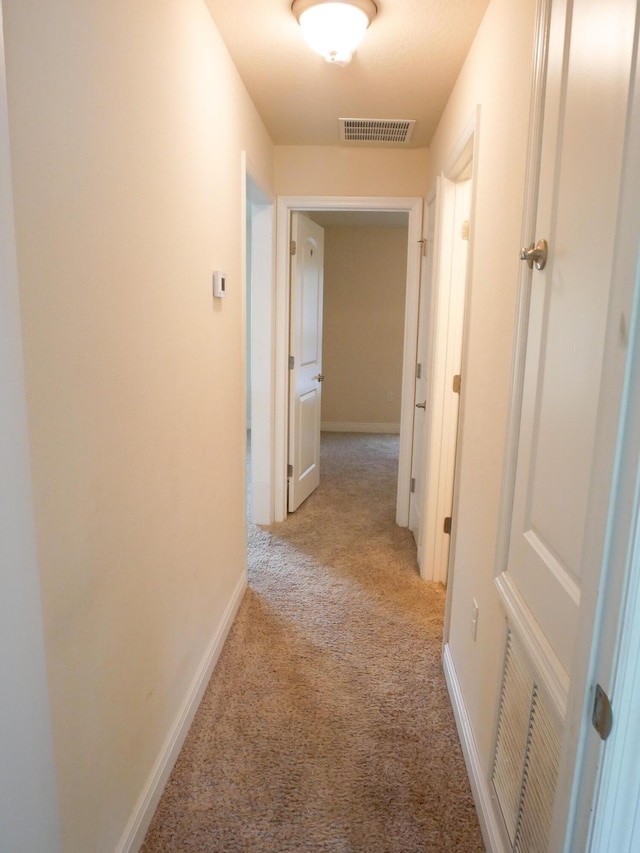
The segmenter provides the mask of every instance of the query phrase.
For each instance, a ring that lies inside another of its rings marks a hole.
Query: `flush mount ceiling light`
[[[311,48],[325,58],[327,62],[340,65],[348,64],[365,34],[366,30],[377,13],[377,8],[373,0],[293,0],[292,11],[298,21],[305,39]]]

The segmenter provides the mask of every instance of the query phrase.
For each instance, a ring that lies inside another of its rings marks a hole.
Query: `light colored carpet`
[[[420,581],[415,562],[415,548],[411,533],[394,525],[398,436],[324,434],[321,487],[284,523],[264,530],[250,525],[250,586],[141,850],[151,851],[325,851],[329,853],[441,851],[484,851],[441,667],[441,642],[444,602],[444,588]]]

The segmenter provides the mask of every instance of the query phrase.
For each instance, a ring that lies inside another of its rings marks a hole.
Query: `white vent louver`
[[[513,844],[516,835],[522,780],[527,744],[527,738],[533,682],[519,656],[514,653],[511,634],[509,632],[507,640],[494,762],[493,782],[509,838]]]
[[[559,762],[561,739],[560,730],[528,665],[511,632],[508,632],[507,640],[492,780],[512,850],[521,853],[547,853]]]
[[[341,141],[356,143],[384,143],[407,144],[411,139],[416,121],[413,120],[369,119],[339,118]]]
[[[561,746],[560,737],[547,708],[536,693],[533,698],[529,730],[528,745],[524,771],[522,798],[520,805],[518,826],[514,850],[524,853],[531,851],[547,851],[549,847],[549,831],[552,817]]]

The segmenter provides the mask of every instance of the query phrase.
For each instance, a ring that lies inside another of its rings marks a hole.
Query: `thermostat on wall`
[[[213,293],[214,297],[219,297],[221,298],[226,296],[226,280],[227,278],[225,273],[220,271],[214,271],[213,276]]]

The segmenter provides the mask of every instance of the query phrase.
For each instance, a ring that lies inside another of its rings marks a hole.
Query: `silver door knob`
[[[419,408],[425,410],[426,410],[426,401],[424,401],[424,402],[416,404],[415,408]]]
[[[313,378],[319,382],[323,382],[325,379],[325,375],[323,374],[319,374]]]
[[[534,263],[537,270],[543,270],[546,264],[548,255],[548,245],[546,240],[542,239],[536,244],[532,244],[527,248],[522,248],[519,255],[520,259],[526,261],[530,269],[533,269]]]

